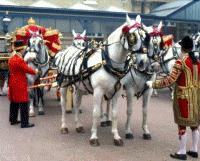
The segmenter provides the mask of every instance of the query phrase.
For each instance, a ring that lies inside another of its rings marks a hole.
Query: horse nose
[[[144,60],[141,60],[139,63],[139,67],[143,67],[144,65]]]
[[[156,62],[151,65],[154,72],[158,72],[160,69],[160,64],[157,62]]]

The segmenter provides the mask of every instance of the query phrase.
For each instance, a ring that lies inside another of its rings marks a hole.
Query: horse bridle
[[[121,41],[120,42],[120,43],[123,47],[125,49],[131,52],[132,53],[136,53],[142,51],[143,47],[143,42],[145,41],[145,37],[143,37],[142,32],[143,31],[145,32],[143,28],[139,26],[134,29],[132,33],[126,32],[127,33],[122,33],[121,38],[120,36],[120,40],[121,40],[124,42],[122,44]],[[135,32],[138,31],[139,37],[142,43],[141,44],[141,48],[140,46],[139,50],[134,50],[133,52],[132,48],[136,43],[137,45],[138,40]],[[127,40],[128,45],[128,49],[125,48],[125,40]]]

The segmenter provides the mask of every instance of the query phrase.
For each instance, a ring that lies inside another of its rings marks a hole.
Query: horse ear
[[[163,24],[161,20],[158,26],[158,30],[161,31]]]
[[[85,29],[81,35],[81,37],[85,37],[86,33],[86,31]]]
[[[74,30],[73,28],[72,33],[73,37],[76,37],[77,35]]]
[[[150,27],[145,26],[147,25],[142,24],[142,28],[148,33],[152,32],[152,28]]]
[[[141,17],[142,16],[138,15],[136,17],[136,22],[140,24],[141,24]]]
[[[142,23],[142,27],[147,33],[148,31],[148,27]]]
[[[128,25],[131,25],[131,20],[129,16],[128,17],[128,13],[126,13],[126,21]]]

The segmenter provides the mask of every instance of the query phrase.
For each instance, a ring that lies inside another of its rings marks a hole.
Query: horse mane
[[[122,28],[128,23],[125,23],[123,24],[113,31],[108,37],[109,44],[110,43],[112,43],[118,41],[116,42],[120,41],[120,38],[122,34]],[[121,34],[118,34],[119,33]]]

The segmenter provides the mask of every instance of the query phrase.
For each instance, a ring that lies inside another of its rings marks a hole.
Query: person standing
[[[175,154],[170,154],[171,158],[182,160],[187,160],[187,155],[188,155],[194,158],[198,158],[198,150],[199,132],[198,128],[200,123],[200,58],[199,53],[192,52],[193,46],[193,40],[189,36],[185,36],[179,43],[181,46],[182,55],[186,54],[182,59],[178,59],[175,63],[170,74],[166,77],[162,79],[153,81],[147,81],[146,85],[149,87],[152,87],[156,89],[170,86],[175,83],[173,106],[175,123],[178,125],[178,130],[179,138],[180,142],[179,149]],[[186,128],[188,125],[191,129],[192,133],[192,146],[190,150],[186,152],[187,135]]]
[[[15,52],[8,62],[9,68],[9,76],[8,85],[9,89],[8,90],[8,94],[10,102],[10,109],[9,120],[11,125],[14,125],[20,123],[17,119],[18,115],[19,108],[20,110],[21,122],[21,128],[27,128],[32,127],[35,125],[30,123],[29,122],[29,118],[28,105],[29,101],[28,92],[28,84],[26,76],[26,74],[34,74],[34,75],[38,73],[38,70],[34,70],[27,65],[23,58],[23,55],[25,51],[26,46],[22,40],[16,40],[13,44],[14,52]]]

